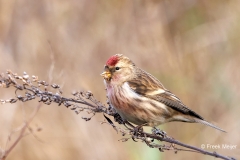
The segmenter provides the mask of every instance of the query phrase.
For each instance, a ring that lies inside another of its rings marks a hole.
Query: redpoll
[[[111,106],[115,108],[123,120],[129,121],[137,125],[143,125],[150,126],[154,127],[167,122],[176,121],[195,123],[195,122],[204,124],[219,130],[225,132],[225,131],[214,125],[206,121],[199,115],[190,109],[181,102],[181,100],[163,86],[159,80],[150,74],[139,68],[127,57],[119,54],[116,54],[108,59],[104,68],[104,72],[101,74],[104,78],[104,82],[107,90],[107,95],[109,99]]]

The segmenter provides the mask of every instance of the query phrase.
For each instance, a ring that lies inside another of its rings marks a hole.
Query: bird
[[[180,99],[167,89],[163,85],[158,79],[149,73],[136,66],[134,62],[127,57],[121,54],[117,54],[110,57],[105,64],[103,73],[101,75],[104,79],[104,83],[106,88],[107,96],[111,105],[121,117],[124,121],[128,121],[136,125],[141,126],[145,126],[156,127],[164,123],[176,121],[183,122],[196,123],[200,123],[221,131],[226,132],[222,129],[203,119],[204,118],[186,106]]]

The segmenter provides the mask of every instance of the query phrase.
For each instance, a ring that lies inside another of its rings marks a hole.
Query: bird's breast
[[[123,118],[138,125],[146,123],[158,123],[156,124],[162,123],[165,121],[165,117],[160,116],[166,113],[166,107],[165,105],[154,100],[152,100],[140,95],[133,91],[127,83],[125,83],[121,86],[111,86],[108,91],[108,97],[111,104],[117,111],[121,116]]]

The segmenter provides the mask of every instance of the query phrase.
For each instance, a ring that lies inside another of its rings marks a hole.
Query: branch
[[[108,106],[106,106],[102,103],[94,98],[93,94],[89,91],[79,91],[72,93],[72,98],[67,98],[62,96],[62,91],[60,86],[56,84],[49,84],[45,81],[38,80],[38,76],[33,76],[31,77],[25,73],[21,76],[17,75],[18,74],[8,71],[4,74],[3,72],[0,76],[0,87],[8,88],[13,87],[15,88],[15,97],[7,100],[0,100],[1,104],[8,103],[15,103],[18,101],[26,102],[35,99],[37,99],[47,105],[49,105],[52,103],[57,103],[59,106],[62,105],[72,110],[77,114],[84,111],[92,115],[88,117],[81,117],[88,122],[97,113],[102,113],[107,121],[102,123],[110,124],[116,131],[122,133],[123,136],[128,135],[130,137],[121,139],[122,143],[131,139],[135,141],[139,140],[147,145],[152,148],[156,148],[162,152],[170,150],[174,151],[176,153],[179,151],[184,151],[200,153],[206,155],[226,160],[235,160],[231,157],[224,156],[215,152],[211,152],[189,145],[183,143],[168,136],[165,132],[155,128],[152,129],[152,133],[147,133],[143,131],[142,127],[134,127],[131,123],[123,121],[113,108],[110,105],[107,101]],[[116,126],[106,115],[114,117],[115,121],[119,123],[121,127]],[[161,145],[154,143],[154,140],[167,142],[167,145],[163,144]],[[178,148],[177,146],[180,146],[184,148]],[[12,150],[10,149],[7,153],[8,153]],[[21,95],[22,92],[25,95]]]
[[[39,110],[41,106],[41,103],[39,103],[39,104],[32,113],[30,117],[29,117],[27,121],[26,121],[20,126],[18,130],[20,130],[20,132],[17,138],[13,143],[8,149],[4,151],[0,158],[1,160],[5,160],[8,155],[14,148],[25,135],[25,132],[28,127],[30,123],[33,119]],[[11,134],[10,134],[8,139],[10,139]]]

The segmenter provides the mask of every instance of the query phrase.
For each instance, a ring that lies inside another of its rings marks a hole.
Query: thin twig
[[[41,102],[48,105],[52,103],[57,103],[59,106],[62,105],[74,111],[78,114],[84,111],[92,115],[88,117],[83,117],[84,120],[88,121],[98,113],[104,113],[104,116],[108,124],[112,126],[116,131],[121,133],[123,136],[128,135],[130,137],[121,139],[124,142],[132,139],[135,141],[140,140],[150,147],[159,149],[160,152],[171,150],[178,152],[180,151],[195,152],[226,160],[234,160],[234,158],[225,156],[215,152],[211,152],[201,149],[197,147],[185,144],[168,136],[166,133],[155,128],[153,129],[152,133],[147,133],[140,129],[136,130],[136,127],[127,121],[123,121],[113,108],[112,108],[108,102],[108,107],[104,105],[100,101],[96,100],[91,92],[87,91],[80,91],[72,93],[73,97],[71,98],[67,98],[62,96],[62,92],[60,86],[56,84],[49,85],[46,81],[40,81],[36,75],[31,77],[25,73],[21,76],[19,76],[15,73],[10,72],[12,71],[7,71],[6,74],[0,74],[0,87],[8,88],[11,87],[15,87],[16,89],[15,93],[16,97],[6,100],[0,100],[1,103],[15,103],[18,101],[26,102],[38,98],[40,103]],[[21,131],[19,138],[5,153],[5,158],[9,153],[20,140],[28,125],[36,113],[34,112],[30,118]],[[117,127],[106,115],[114,117],[115,121],[125,128]],[[171,145],[162,144],[162,145],[152,143],[154,140],[167,142]],[[20,94],[22,90],[25,91],[24,96]],[[185,148],[178,148],[174,145],[180,146]],[[38,111],[39,107],[35,110]]]
[[[41,103],[39,103],[32,113],[30,117],[29,117],[27,121],[24,122],[20,128],[21,128],[20,131],[20,132],[17,138],[14,142],[9,148],[5,150],[0,158],[0,160],[5,160],[8,155],[16,146],[19,142],[25,135],[26,134],[24,134],[29,125],[33,119],[36,115],[41,106]]]

